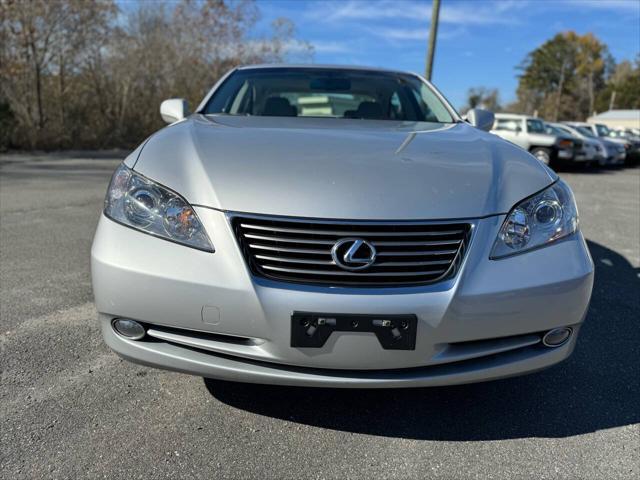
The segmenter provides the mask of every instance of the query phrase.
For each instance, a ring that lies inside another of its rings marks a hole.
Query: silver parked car
[[[607,127],[603,125],[599,125],[582,122],[562,122],[565,124],[579,131],[586,136],[597,139],[601,142],[604,148],[608,165],[623,165],[626,157],[626,146],[627,142],[617,139],[609,137],[608,133],[609,131]]]
[[[92,274],[96,305],[106,343],[121,356],[142,364],[213,378],[260,383],[337,387],[410,387],[466,383],[506,377],[541,370],[570,356],[588,307],[593,283],[593,264],[578,225],[578,213],[570,188],[531,154],[489,133],[494,115],[481,110],[471,110],[464,121],[434,87],[415,74],[372,69],[316,66],[256,66],[235,69],[218,82],[192,115],[183,100],[171,99],[161,105],[162,118],[173,123],[144,141],[113,174],[92,248]]]
[[[564,132],[569,135],[579,138],[583,143],[583,149],[584,161],[601,166],[605,166],[607,163],[607,151],[603,143],[598,139],[592,136],[588,135],[574,127],[561,123],[550,123],[551,126]]]

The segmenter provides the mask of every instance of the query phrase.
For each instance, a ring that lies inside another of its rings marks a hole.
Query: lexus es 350
[[[527,152],[489,133],[494,115],[472,109],[463,120],[434,86],[415,74],[368,68],[270,65],[236,68],[221,79],[191,114],[182,98],[164,101],[159,112],[170,125],[152,135],[124,160],[111,179],[92,249],[92,275],[97,309],[105,342],[122,357],[141,364],[218,379],[258,383],[331,387],[411,387],[457,384],[502,378],[543,369],[567,358],[573,350],[589,304],[594,267],[579,227],[577,207],[571,190],[556,174]]]

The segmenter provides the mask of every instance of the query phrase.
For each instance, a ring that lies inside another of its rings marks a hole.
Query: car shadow
[[[591,166],[586,166],[577,164],[573,164],[554,166],[553,169],[557,174],[568,173],[593,174],[607,174],[605,175],[613,174],[620,170],[627,170],[640,168],[640,164],[636,159],[622,165],[599,166],[595,165]]]
[[[640,273],[622,256],[594,242],[588,242],[596,268],[595,284],[590,309],[576,348],[570,359],[545,371],[522,377],[470,385],[414,389],[352,390],[268,386],[205,380],[206,387],[215,398],[228,405],[253,413],[328,429],[382,436],[415,439],[459,441],[539,437],[566,437],[640,422],[638,403],[640,396],[640,331],[636,323],[640,315]]]

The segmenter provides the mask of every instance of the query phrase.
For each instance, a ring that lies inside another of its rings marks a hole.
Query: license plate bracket
[[[333,332],[367,332],[374,333],[383,349],[388,350],[415,350],[417,326],[417,317],[413,314],[393,314],[389,315],[365,314],[346,314],[303,312],[294,312],[291,317],[291,347],[302,348],[321,348],[326,342]]]

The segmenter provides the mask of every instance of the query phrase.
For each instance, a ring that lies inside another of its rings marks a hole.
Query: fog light
[[[562,345],[568,341],[572,333],[572,329],[568,327],[562,327],[560,328],[552,329],[544,335],[542,341],[545,346],[550,347],[558,347]]]
[[[146,332],[143,326],[139,323],[133,320],[120,318],[112,320],[112,325],[115,331],[121,335],[130,339],[134,340],[138,340],[144,337]]]

